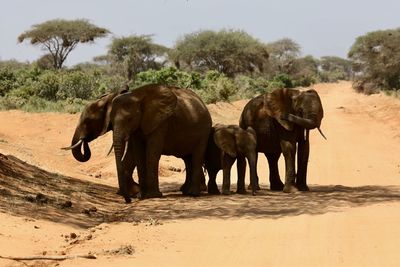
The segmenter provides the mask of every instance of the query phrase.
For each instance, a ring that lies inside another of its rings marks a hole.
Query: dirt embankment
[[[268,190],[268,169],[266,161],[261,154],[258,167],[262,190],[257,197],[239,195],[221,196],[183,197],[178,190],[184,178],[182,161],[171,157],[162,157],[160,172],[160,185],[165,198],[135,201],[130,205],[123,204],[123,199],[115,194],[117,181],[113,155],[106,157],[111,141],[110,133],[91,143],[92,159],[84,164],[76,162],[70,153],[58,149],[69,144],[79,116],[53,113],[31,114],[18,111],[0,112],[0,256],[60,255],[97,254],[96,260],[76,258],[63,261],[17,261],[0,259],[0,266],[107,266],[111,265],[126,266],[289,266],[399,266],[400,256],[397,251],[400,244],[400,132],[400,101],[383,95],[366,96],[355,93],[348,82],[315,85],[322,99],[325,115],[322,126],[328,140],[323,140],[315,130],[311,135],[311,150],[308,178],[312,192],[289,195]],[[242,109],[248,101],[239,101],[231,104],[221,103],[209,106],[215,123],[237,123]],[[284,177],[284,160],[280,159],[280,177]],[[232,181],[236,180],[236,172],[232,171]]]

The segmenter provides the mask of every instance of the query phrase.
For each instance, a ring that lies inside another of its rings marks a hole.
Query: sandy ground
[[[183,181],[183,162],[172,157],[162,157],[160,171],[160,184],[165,198],[137,201],[127,206],[116,193],[116,174],[113,155],[106,157],[112,136],[108,134],[91,143],[92,159],[84,164],[76,162],[70,153],[58,149],[69,144],[79,116],[53,113],[30,114],[19,111],[0,112],[0,256],[77,255],[95,254],[97,259],[70,259],[62,261],[37,260],[33,261],[20,261],[0,259],[0,266],[276,266],[400,266],[400,211],[400,101],[383,95],[367,96],[355,93],[347,82],[332,84],[322,84],[314,86],[321,96],[325,111],[322,127],[328,139],[324,140],[315,130],[311,135],[311,150],[308,179],[312,192],[289,194],[268,191],[268,169],[265,158],[261,157],[258,168],[262,190],[256,197],[246,195],[183,197],[177,190]],[[239,101],[231,104],[223,103],[208,106],[215,122],[237,123],[242,109],[247,101]],[[283,158],[280,159],[281,176],[283,176]],[[233,170],[233,182],[237,174]]]

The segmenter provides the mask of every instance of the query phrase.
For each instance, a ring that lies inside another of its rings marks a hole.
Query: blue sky
[[[284,37],[291,38],[301,45],[303,55],[310,54],[317,57],[332,55],[344,57],[357,36],[376,30],[400,27],[400,1],[394,0],[373,1],[369,0],[250,0],[105,0],[3,0],[0,11],[0,60],[15,59],[22,61],[33,61],[45,52],[27,43],[17,44],[17,36],[34,25],[55,18],[70,19],[85,18],[95,25],[107,28],[113,33],[110,37],[98,40],[93,45],[81,45],[71,53],[67,61],[68,65],[89,61],[95,56],[105,54],[112,37],[119,37],[134,34],[154,34],[154,41],[161,44],[172,47],[177,39],[185,34],[204,29],[219,30],[224,28],[244,30],[264,42],[271,42]]]

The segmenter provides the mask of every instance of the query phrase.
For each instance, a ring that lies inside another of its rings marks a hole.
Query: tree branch
[[[73,255],[53,256],[48,256],[44,255],[34,256],[24,256],[20,257],[6,256],[1,256],[0,254],[0,258],[4,259],[15,260],[61,260],[81,258],[92,259],[97,259],[97,256],[93,254],[87,254],[85,255]]]

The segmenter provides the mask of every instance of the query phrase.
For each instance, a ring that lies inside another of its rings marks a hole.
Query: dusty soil
[[[162,157],[160,169],[160,184],[165,198],[137,201],[127,206],[116,193],[116,174],[113,155],[105,156],[111,144],[111,134],[106,135],[92,142],[92,159],[84,164],[76,162],[70,153],[59,149],[69,144],[79,116],[53,113],[31,114],[18,111],[0,112],[0,256],[53,256],[96,255],[97,259],[78,258],[61,261],[40,260],[28,261],[0,259],[0,266],[244,266],[400,266],[400,211],[400,101],[380,94],[367,96],[355,93],[349,83],[321,84],[314,87],[321,96],[325,111],[322,127],[328,139],[324,140],[315,130],[311,135],[311,149],[308,180],[312,192],[289,194],[268,191],[268,167],[262,155],[258,167],[262,189],[257,196],[246,195],[183,197],[177,189],[183,183],[184,171],[183,161],[170,157]],[[242,109],[247,101],[239,101],[231,104],[221,103],[209,106],[214,122],[237,123]],[[280,159],[281,176],[283,176],[283,159]],[[237,174],[233,171],[233,182]]]

